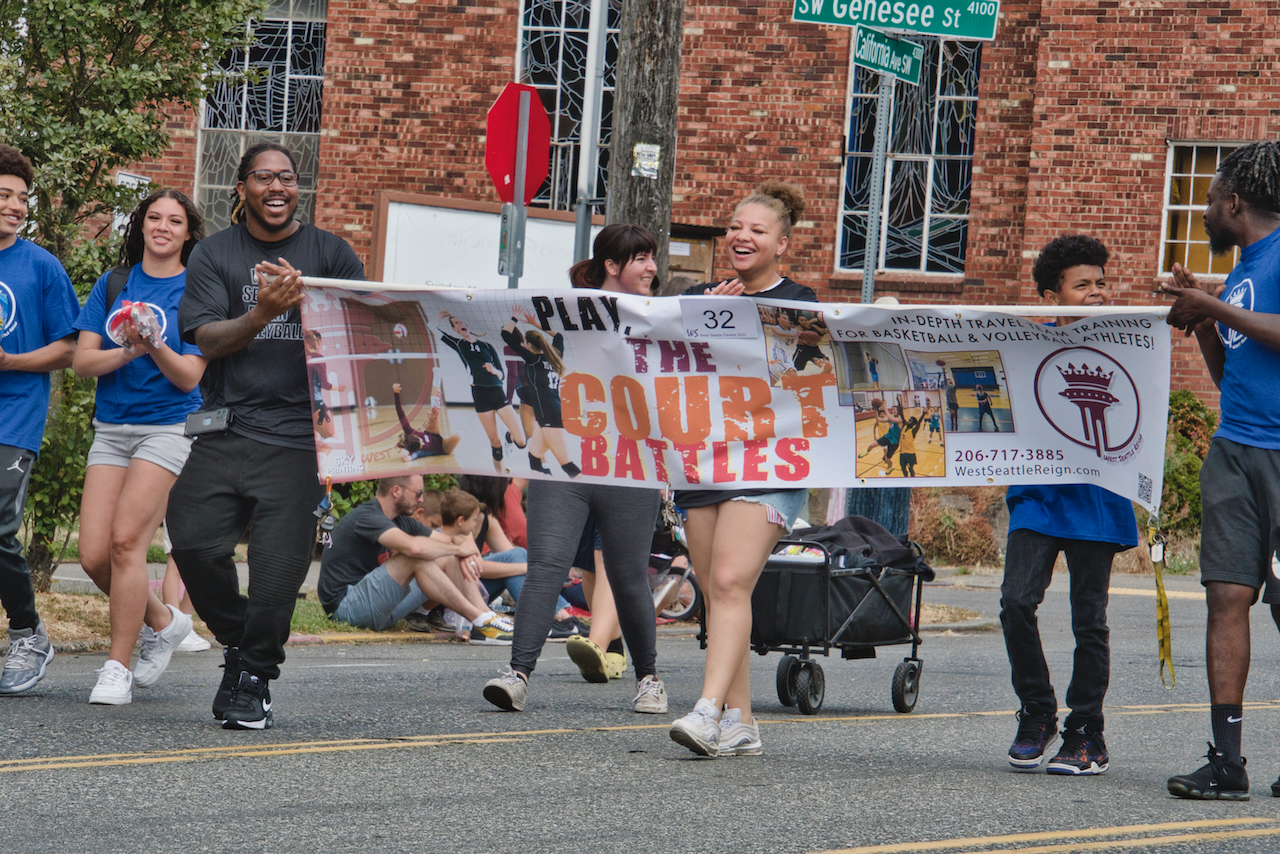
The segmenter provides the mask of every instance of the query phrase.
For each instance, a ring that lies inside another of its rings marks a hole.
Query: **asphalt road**
[[[703,657],[692,637],[661,638],[658,660],[672,700],[672,715],[651,717],[630,712],[631,684],[584,684],[558,644],[548,645],[523,715],[492,711],[479,692],[507,657],[502,648],[426,643],[290,647],[283,679],[273,685],[277,726],[266,733],[224,732],[207,711],[219,676],[217,652],[179,655],[162,682],[123,707],[90,707],[87,698],[105,654],[59,655],[36,692],[0,700],[0,779],[7,794],[0,843],[2,852],[695,852],[1142,851],[1280,852],[1280,803],[1268,790],[1280,769],[1280,696],[1275,665],[1280,637],[1261,607],[1254,612],[1254,672],[1246,705],[1245,754],[1250,756],[1254,799],[1246,803],[1188,802],[1167,796],[1165,779],[1200,767],[1209,733],[1203,647],[1204,605],[1194,580],[1174,580],[1172,607],[1177,688],[1168,691],[1159,684],[1150,580],[1118,577],[1111,601],[1113,675],[1107,710],[1111,769],[1100,777],[1074,779],[1011,771],[1004,756],[1016,728],[1003,639],[993,630],[926,635],[919,706],[911,715],[892,711],[890,681],[904,648],[884,646],[874,661],[825,660],[826,701],[819,715],[807,718],[781,706],[773,690],[777,654],[754,659],[753,680],[766,754],[757,758],[699,760],[668,739],[666,726],[697,699]],[[1042,610],[1043,633],[1061,698],[1070,667],[1071,643],[1066,595],[1056,582]],[[994,619],[999,593],[989,586],[930,585],[925,600],[968,607]],[[996,578],[958,581],[990,586]]]

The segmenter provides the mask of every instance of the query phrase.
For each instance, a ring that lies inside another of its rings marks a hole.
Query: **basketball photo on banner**
[[[857,474],[858,478],[899,477],[945,477],[945,434],[942,427],[941,408],[942,392],[922,390],[881,393],[866,391],[852,392],[856,417],[858,445]]]
[[[821,312],[760,305],[758,311],[765,334],[766,355],[771,385],[780,388],[783,377],[789,373],[803,375],[832,373],[834,369],[830,336]]]
[[[937,388],[943,391],[946,409],[946,429],[950,432],[974,433],[985,432],[1015,432],[1012,407],[1001,353],[993,351],[935,352],[906,351],[905,355],[910,368],[912,384],[918,388]]]
[[[855,406],[855,398],[852,392],[859,390],[904,390],[912,387],[911,377],[906,365],[901,347],[895,344],[863,342],[854,343],[845,342],[834,345],[839,403],[843,406]]]

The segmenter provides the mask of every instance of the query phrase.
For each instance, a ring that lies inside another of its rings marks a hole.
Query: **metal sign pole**
[[[509,217],[503,216],[509,227],[504,229],[507,263],[508,289],[517,289],[523,269],[526,216],[525,198],[526,164],[528,153],[528,139],[530,104],[530,92],[520,91],[514,194]]]
[[[574,256],[575,263],[590,257],[590,241],[592,201],[596,195],[598,163],[599,123],[605,70],[604,48],[607,40],[608,0],[591,0],[584,81],[585,85],[582,116],[579,132],[580,139],[578,161]]]
[[[886,160],[895,77],[881,72],[878,92],[873,159],[868,216],[866,247],[863,269],[862,304],[868,304],[874,301],[874,283],[875,271],[879,265],[881,234],[880,224],[883,211],[883,196],[886,168]]]

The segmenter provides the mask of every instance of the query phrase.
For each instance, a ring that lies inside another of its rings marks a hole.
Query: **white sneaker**
[[[721,735],[719,745],[719,756],[759,755],[763,752],[757,723],[746,724],[742,723],[740,710],[734,709],[724,712],[721,718]]]
[[[210,641],[197,634],[193,628],[177,646],[177,651],[188,652],[196,652],[208,650],[212,647]]]
[[[133,677],[129,670],[118,662],[109,659],[103,667],[97,670],[98,679],[89,699],[90,704],[119,705],[130,704],[132,700],[132,691]]]
[[[173,653],[191,631],[193,623],[192,618],[171,605],[167,605],[172,617],[169,625],[159,632],[144,631],[141,651],[134,668],[133,681],[140,687],[150,687],[157,683],[169,664]]]
[[[633,700],[633,708],[635,712],[647,714],[660,714],[668,712],[668,702],[664,684],[656,675],[648,675],[637,683],[637,693]]]
[[[696,754],[712,757],[718,756],[721,729],[718,719],[718,711],[713,703],[703,698],[697,702],[693,711],[673,723],[670,729],[670,737],[678,743],[688,748]]]

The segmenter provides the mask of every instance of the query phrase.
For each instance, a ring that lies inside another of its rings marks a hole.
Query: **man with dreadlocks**
[[[1250,664],[1250,609],[1260,594],[1280,627],[1280,580],[1271,570],[1271,559],[1280,540],[1280,364],[1280,142],[1258,142],[1238,148],[1222,161],[1209,187],[1204,222],[1211,252],[1219,255],[1239,246],[1239,261],[1222,286],[1203,284],[1179,264],[1173,266],[1173,280],[1162,287],[1176,297],[1167,319],[1172,326],[1195,334],[1207,368],[1221,392],[1221,420],[1201,472],[1203,518],[1200,563],[1208,610],[1206,652],[1214,743],[1209,744],[1208,763],[1193,773],[1169,778],[1168,791],[1179,798],[1249,800],[1249,783],[1241,750],[1244,689]],[[1271,792],[1280,798],[1279,780]]]
[[[186,464],[170,495],[167,516],[173,556],[195,607],[224,648],[224,673],[211,707],[226,729],[267,729],[274,723],[268,681],[278,678],[298,592],[308,570],[315,543],[316,520],[312,513],[324,493],[317,476],[311,384],[308,379],[299,309],[303,296],[300,271],[320,277],[364,279],[363,265],[344,239],[296,219],[299,180],[294,155],[276,143],[251,145],[240,160],[231,227],[200,242],[191,253],[178,320],[183,340],[197,345],[209,361],[202,383],[205,409],[226,407],[232,416],[227,431],[198,435]],[[241,595],[233,553],[248,528],[249,596]]]

